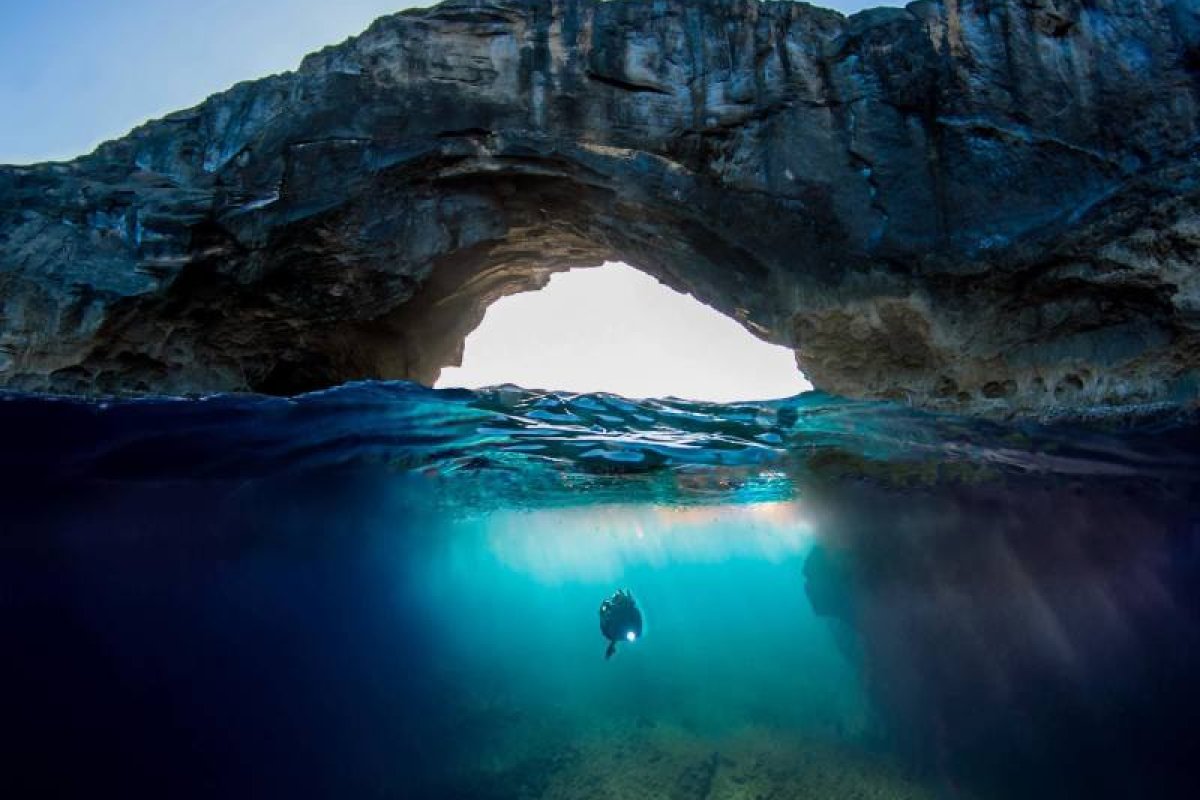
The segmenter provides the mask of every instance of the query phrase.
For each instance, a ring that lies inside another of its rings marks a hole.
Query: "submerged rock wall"
[[[853,396],[898,398],[934,408],[1021,411],[1196,398],[1200,363],[1200,163],[1200,13],[1194,0],[947,0],[844,16],[802,4],[748,0],[452,0],[437,7],[381,18],[359,37],[309,56],[296,72],[241,84],[193,109],[154,121],[72,163],[0,168],[0,384],[22,389],[82,392],[255,390],[286,393],[366,377],[431,380],[460,358],[463,340],[497,297],[542,286],[553,271],[623,259],[737,319],[759,337],[796,348],[799,364],[817,387]]]

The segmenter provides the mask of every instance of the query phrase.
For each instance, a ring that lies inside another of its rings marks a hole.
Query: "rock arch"
[[[805,5],[751,0],[452,0],[430,9],[385,16],[359,37],[308,57],[296,72],[245,83],[66,164],[0,168],[0,381],[11,387],[72,392],[249,390],[291,392],[369,376],[432,381],[496,297],[542,285],[552,271],[624,259],[737,319],[758,336],[796,348],[802,369],[818,387],[855,396],[901,398],[932,407],[1025,409],[1194,398],[1200,351],[1196,258],[1200,228],[1197,160],[1200,18],[1188,0],[946,0],[844,16]]]

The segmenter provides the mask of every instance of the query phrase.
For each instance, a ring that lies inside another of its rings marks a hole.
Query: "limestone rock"
[[[380,19],[359,37],[309,56],[296,72],[241,84],[195,108],[155,121],[70,163],[0,168],[0,385],[66,392],[299,391],[360,377],[430,380],[461,356],[462,341],[497,297],[540,286],[557,270],[622,259],[730,315],[764,339],[796,348],[800,366],[819,388],[852,396],[898,398],[934,408],[1027,410],[1195,399],[1200,353],[1198,98],[1200,94],[1200,13],[1194,0],[945,0],[844,16],[803,4],[749,0],[455,0]]]

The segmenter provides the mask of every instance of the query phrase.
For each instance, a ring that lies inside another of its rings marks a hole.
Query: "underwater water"
[[[362,383],[292,399],[243,396],[104,402],[2,395],[0,575],[5,796],[533,798],[882,798],[1195,797],[1200,650],[1200,426],[1193,415],[1149,415],[1130,421],[995,424],[810,394],[788,400],[728,405],[500,390],[434,391],[403,383]],[[607,659],[597,609],[619,588],[631,591],[644,615],[644,634]]]

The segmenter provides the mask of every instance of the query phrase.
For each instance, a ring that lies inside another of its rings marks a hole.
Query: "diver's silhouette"
[[[603,601],[599,609],[601,633],[610,641],[605,654],[606,661],[615,654],[617,642],[621,640],[632,642],[641,637],[643,626],[642,616],[632,595],[628,590],[618,590],[613,596]]]

